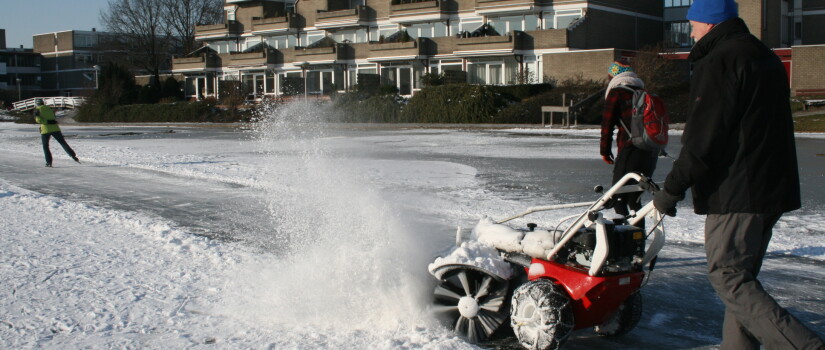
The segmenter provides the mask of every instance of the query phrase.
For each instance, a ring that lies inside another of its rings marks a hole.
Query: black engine
[[[606,262],[599,274],[606,275],[640,271],[642,267],[641,263],[645,252],[645,234],[642,229],[631,225],[608,222],[605,226],[608,245],[608,254]],[[560,263],[589,270],[596,244],[596,228],[581,228],[558,255]]]

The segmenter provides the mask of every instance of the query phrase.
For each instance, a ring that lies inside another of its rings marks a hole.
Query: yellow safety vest
[[[53,111],[49,106],[45,105],[41,105],[36,107],[39,115],[36,114],[35,119],[38,124],[40,124],[40,134],[47,134],[55,132],[60,131],[59,126],[55,123],[51,124],[47,123],[51,120],[56,121],[55,113]]]

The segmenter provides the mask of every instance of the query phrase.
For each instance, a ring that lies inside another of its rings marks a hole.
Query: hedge
[[[160,122],[164,123],[175,122],[238,122],[248,119],[248,113],[230,113],[230,111],[223,111],[203,102],[180,102],[171,104],[139,104],[108,107],[101,104],[87,104],[81,107],[78,114],[75,118],[78,122]]]

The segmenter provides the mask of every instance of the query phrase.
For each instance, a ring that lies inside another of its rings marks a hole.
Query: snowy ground
[[[354,130],[326,126],[315,121],[315,111],[297,107],[271,112],[251,130],[241,131],[218,128],[64,126],[64,134],[84,163],[74,165],[54,142],[55,168],[45,170],[36,126],[0,123],[0,229],[0,348],[114,348],[445,349],[476,348],[442,329],[426,311],[432,280],[426,271],[427,264],[451,244],[456,224],[469,228],[482,216],[504,217],[530,206],[594,198],[584,190],[609,180],[609,169],[596,160],[598,130],[553,131],[520,129],[488,131],[436,130]],[[718,343],[722,309],[703,277],[701,221],[684,202],[677,217],[668,219],[668,244],[646,294],[646,314],[638,329],[623,339],[606,340],[583,333],[570,340],[568,348],[696,348]],[[821,195],[824,181],[821,164],[811,175],[803,171],[806,207],[780,220],[763,275],[765,284],[779,292],[778,300],[820,333],[824,333],[825,202]],[[511,339],[483,346],[516,349]],[[813,150],[825,144],[822,139],[806,138],[799,142],[815,142]],[[662,160],[657,175],[662,178],[669,168]],[[672,302],[689,297],[695,302],[690,306]],[[573,212],[565,211],[540,218],[549,220]],[[715,316],[703,318],[709,307]]]

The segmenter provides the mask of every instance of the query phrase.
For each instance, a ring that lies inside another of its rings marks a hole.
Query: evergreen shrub
[[[501,122],[495,117],[498,113],[509,105],[518,101],[508,95],[502,94],[494,88],[481,85],[457,84],[449,84],[445,85],[434,86],[423,89],[412,97],[409,102],[401,113],[401,121],[416,123],[494,123]]]
[[[404,99],[397,95],[393,94],[380,94],[376,95],[353,92],[352,93],[342,94],[336,97],[333,110],[338,111],[334,121],[347,122],[376,123],[381,123],[402,122],[399,117],[404,105]]]

